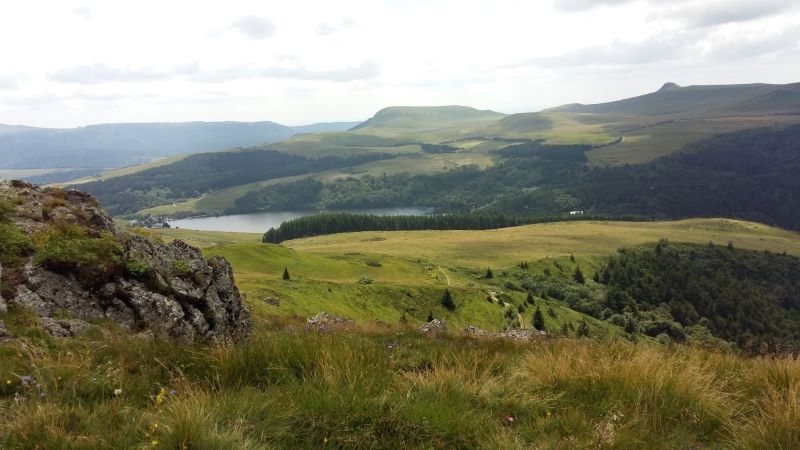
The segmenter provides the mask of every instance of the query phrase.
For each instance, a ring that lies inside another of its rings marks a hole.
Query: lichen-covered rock
[[[2,264],[0,264],[0,314],[6,314],[7,312],[7,305],[2,295],[2,277],[3,271]]]
[[[447,332],[447,328],[445,322],[438,319],[434,319],[419,328],[419,332],[426,334],[443,334]]]
[[[487,338],[495,338],[506,339],[525,342],[544,338],[548,335],[544,331],[540,331],[535,329],[512,329],[503,331],[496,333],[481,329],[471,325],[464,329],[464,334],[474,337]]]
[[[0,200],[12,200],[16,208],[5,219],[26,232],[34,244],[24,259],[21,271],[23,282],[16,286],[14,298],[5,298],[7,303],[33,311],[40,317],[46,330],[57,337],[71,337],[86,331],[83,325],[94,320],[110,319],[131,330],[151,333],[155,336],[170,337],[183,342],[228,342],[248,336],[251,326],[250,313],[244,304],[235,283],[231,267],[224,258],[217,257],[206,259],[199,250],[180,241],[164,244],[156,243],[117,227],[108,215],[90,195],[79,191],[37,187],[24,182],[0,182]],[[77,249],[86,253],[86,243],[102,242],[97,260],[85,255],[75,257],[68,251],[51,252],[60,260],[51,261],[41,256],[36,237],[49,232],[68,223],[73,236],[78,229]],[[56,314],[66,314],[75,319],[55,320]]]
[[[351,327],[354,322],[347,318],[338,316],[325,312],[321,312],[316,315],[307,319],[306,330],[311,330],[321,332],[341,331]]]

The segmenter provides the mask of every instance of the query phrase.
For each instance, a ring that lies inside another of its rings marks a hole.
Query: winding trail
[[[447,271],[443,270],[441,266],[438,266],[438,270],[445,276],[448,288],[450,285],[451,287],[451,281],[449,275],[445,272]]]

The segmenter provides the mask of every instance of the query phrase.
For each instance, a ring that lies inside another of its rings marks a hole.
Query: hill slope
[[[282,140],[299,133],[336,130],[342,130],[352,127],[353,123],[316,124],[299,127],[290,127],[272,122],[188,122],[184,123],[148,123],[102,124],[70,129],[53,129],[18,127],[11,129],[0,129],[0,167],[10,169],[64,168],[113,168],[144,163],[156,158],[188,153],[205,152],[229,148],[255,145]]]

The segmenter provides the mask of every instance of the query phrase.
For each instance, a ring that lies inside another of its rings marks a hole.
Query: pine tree
[[[429,311],[429,313],[426,320],[428,322],[430,322],[434,320],[434,317],[432,311]]]
[[[576,337],[589,337],[589,328],[587,322],[583,318],[580,322],[579,320],[578,326],[576,332]]]
[[[287,281],[291,279],[290,275],[288,271],[288,268],[285,267],[284,270],[282,277],[283,280],[287,280]]]
[[[452,298],[452,296],[449,290],[450,289],[445,289],[441,301],[442,306],[451,311],[455,310],[456,306]]]
[[[492,268],[487,268],[487,270],[485,276],[486,279],[493,279],[493,273],[491,269]]]
[[[544,319],[541,311],[539,307],[537,307],[534,313],[532,322],[532,326],[536,329],[541,331],[545,329]]]
[[[527,294],[526,303],[532,305],[536,304],[535,303],[535,301],[531,293],[529,291]]]
[[[577,266],[574,273],[573,277],[575,281],[581,284],[585,284],[585,278],[579,266]]]

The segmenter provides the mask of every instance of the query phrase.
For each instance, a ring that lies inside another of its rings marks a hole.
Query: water
[[[183,229],[210,231],[245,232],[264,233],[270,228],[277,228],[282,222],[319,213],[319,211],[287,211],[285,212],[271,212],[235,215],[229,215],[214,217],[192,218],[176,220],[169,222],[172,227],[178,227]],[[358,214],[389,215],[419,215],[430,214],[433,210],[432,208],[412,207],[398,207],[394,208],[361,209],[334,211],[330,212],[344,212]]]

